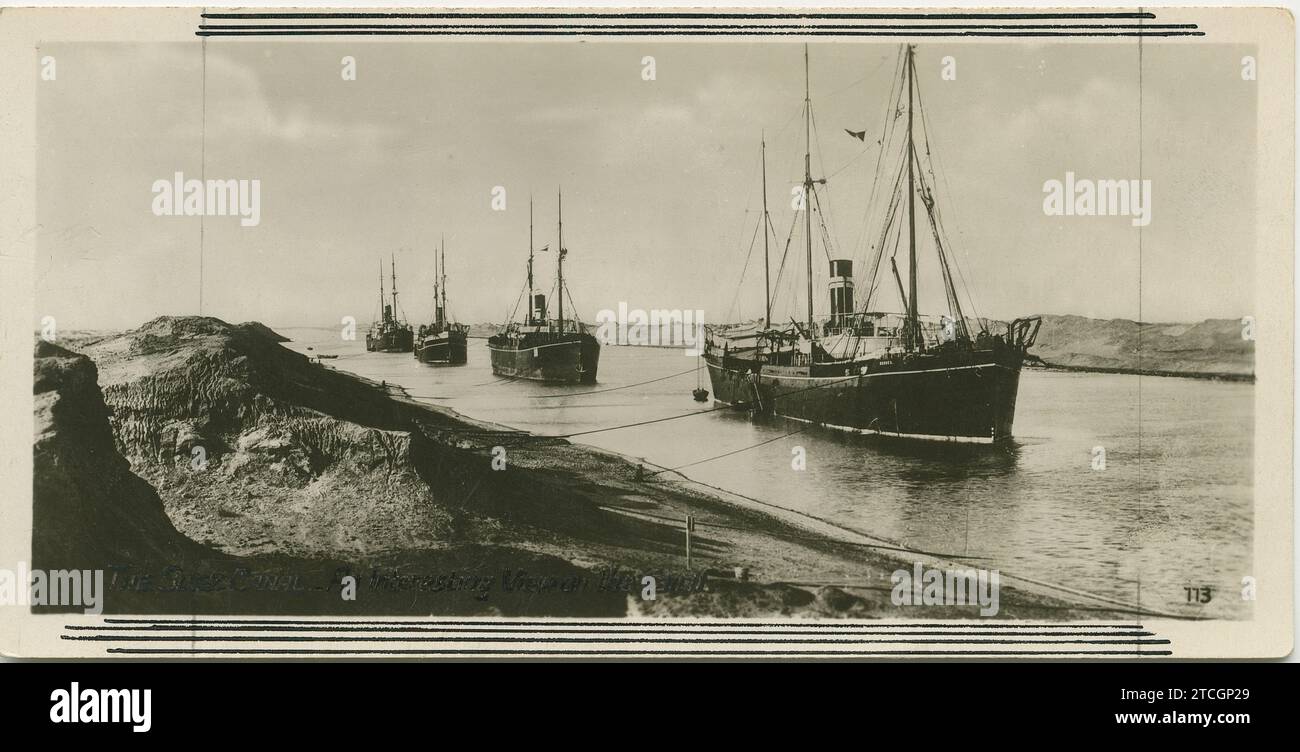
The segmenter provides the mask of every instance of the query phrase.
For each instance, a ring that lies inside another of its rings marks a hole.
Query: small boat
[[[447,315],[445,256],[445,241],[435,256],[434,321],[430,324],[420,326],[417,333],[414,355],[420,362],[432,365],[459,365],[467,363],[467,342],[468,326],[450,321]]]
[[[398,296],[396,287],[395,260],[390,259],[392,280],[391,303],[386,301],[382,276],[382,261],[380,268],[380,318],[372,324],[366,335],[366,350],[372,352],[399,353],[412,352],[414,345],[414,333],[410,325],[399,317]]]
[[[534,291],[533,260],[532,206],[530,200],[530,221],[527,284],[527,311],[522,321],[510,321],[495,335],[488,339],[493,375],[555,383],[595,383],[600,353],[600,343],[576,317],[572,320],[565,319],[564,300],[568,292],[564,283],[563,264],[568,252],[563,243],[562,198],[558,226],[559,242],[556,285],[558,304],[556,317],[550,319],[545,295]]]

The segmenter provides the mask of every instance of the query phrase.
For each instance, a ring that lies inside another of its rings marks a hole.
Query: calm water
[[[1253,385],[1167,378],[1026,371],[1022,376],[1013,443],[1002,447],[891,444],[772,418],[757,421],[723,410],[655,424],[574,437],[578,441],[676,468],[774,439],[771,443],[681,469],[691,478],[824,518],[923,550],[981,559],[977,565],[1118,598],[1144,607],[1192,615],[1245,618],[1250,611],[1239,595],[1241,577],[1251,574],[1253,503]],[[696,385],[695,360],[674,349],[603,347],[598,385],[565,387],[493,378],[484,339],[470,339],[468,365],[454,368],[424,366],[410,355],[366,354],[362,341],[341,341],[336,330],[280,329],[294,350],[341,355],[332,366],[403,386],[415,397],[450,407],[466,415],[544,434],[568,434],[707,410],[689,394]],[[1185,587],[1214,587],[1209,605],[1189,606]],[[791,469],[792,449],[806,449],[806,471]],[[1094,447],[1105,448],[1105,470],[1093,470]],[[635,385],[612,392],[577,393]]]

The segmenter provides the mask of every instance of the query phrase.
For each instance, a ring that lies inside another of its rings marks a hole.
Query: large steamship
[[[390,258],[392,280],[391,303],[386,300],[382,272],[382,261],[380,266],[379,283],[379,306],[380,316],[370,327],[366,336],[366,350],[372,352],[400,353],[413,351],[414,334],[410,325],[401,318],[398,305],[398,294],[396,286],[395,261]]]
[[[558,202],[558,244],[555,293],[557,311],[554,318],[549,316],[547,296],[536,291],[533,273],[534,254],[532,208],[530,200],[529,249],[527,271],[526,312],[522,321],[511,321],[488,340],[493,375],[555,383],[595,383],[600,353],[600,344],[575,315],[572,320],[565,318],[564,302],[568,292],[564,282],[563,267],[567,252],[563,242],[562,198]]]
[[[433,365],[459,365],[467,363],[467,344],[468,326],[451,321],[448,314],[444,241],[435,257],[434,319],[430,324],[419,327],[415,341],[414,355],[420,362]]]
[[[891,165],[882,152],[897,145],[899,170],[885,176],[891,189],[878,238],[869,258],[867,295],[860,309],[856,304],[853,260],[830,259],[829,318],[813,317],[813,216],[818,187],[827,181],[812,178],[810,133],[813,117],[805,46],[805,158],[803,222],[807,281],[807,318],[780,326],[773,325],[768,245],[770,225],[764,192],[765,315],[760,324],[709,328],[704,355],[717,401],[845,431],[915,439],[992,443],[1011,437],[1021,368],[1026,351],[1033,343],[1040,323],[1036,318],[1015,320],[997,332],[984,320],[965,317],[951,270],[953,263],[934,199],[934,174],[927,128],[921,127],[924,141],[917,142],[914,126],[919,103],[913,46],[902,48],[897,66],[901,81],[894,91],[881,142],[882,164]],[[923,206],[945,291],[946,312],[936,319],[920,316],[917,294],[917,198]],[[909,274],[906,289],[893,254],[888,259],[904,313],[880,313],[871,309],[878,274],[887,246],[899,251],[905,235]],[[898,135],[895,122],[905,118],[905,133]],[[767,146],[763,143],[764,185]],[[823,225],[821,237],[830,238]]]

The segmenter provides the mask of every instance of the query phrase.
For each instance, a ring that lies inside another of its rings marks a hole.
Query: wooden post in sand
[[[691,568],[691,540],[695,525],[695,521],[693,515],[687,515],[686,520],[686,566],[689,572]]]

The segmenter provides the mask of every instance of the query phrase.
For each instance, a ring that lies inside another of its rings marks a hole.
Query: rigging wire
[[[905,155],[905,149],[899,154],[896,167],[892,168],[884,159],[885,155],[893,150],[902,98],[901,72],[905,57],[901,49],[895,67],[890,97],[885,103],[885,110],[880,142],[881,148],[877,159],[867,210],[864,214],[864,224],[854,253],[857,257],[857,248],[868,242],[876,199],[885,180],[890,179],[891,189],[890,198],[883,213],[880,217],[881,230],[876,242],[871,248],[875,251],[869,267],[871,271],[869,290],[878,289],[879,269],[888,241],[888,235],[897,217],[898,205],[901,200],[901,181]],[[863,311],[868,310],[872,299],[871,295],[863,300]]]
[[[528,399],[543,399],[580,396],[611,392],[655,383],[693,373],[697,370],[695,366],[688,370],[636,383],[613,387],[576,392],[565,392],[550,394],[529,396]]]
[[[580,317],[578,313],[578,308],[569,289],[567,283],[561,293],[567,295],[568,299],[569,299],[572,313],[572,319],[575,325],[575,328],[580,328],[582,324]],[[563,322],[559,322],[562,329],[563,327]]]
[[[889,114],[897,111],[895,102],[901,94],[896,94],[901,82],[900,69],[904,56],[901,48],[896,57],[888,96],[884,102],[884,110],[882,114],[881,138],[877,142],[879,148],[872,174],[872,187],[867,202],[862,225],[854,245],[854,257],[857,251],[868,240],[870,227],[871,210],[875,203],[876,195],[884,175],[881,171],[883,158],[892,140],[893,127],[897,119]]]
[[[810,106],[810,114],[811,128],[813,135],[813,139],[816,144],[817,150],[818,161],[820,165],[820,170],[824,175],[820,182],[824,186],[824,190],[827,194],[826,207],[824,211],[823,219],[820,220],[824,225],[828,217],[833,224],[833,208],[831,207],[828,182],[830,176],[825,176],[826,168],[826,161],[824,157],[822,144],[816,116]]]
[[[776,135],[779,136],[787,131],[794,122],[803,115],[803,105],[802,101],[797,108],[793,108],[792,116],[786,121],[784,125],[776,131]]]
[[[727,319],[731,319],[732,314],[739,314],[738,306],[740,295],[743,289],[743,283],[746,276],[748,267],[751,260],[756,242],[757,234],[763,223],[760,221],[755,227],[740,277],[736,290],[733,296],[733,300],[728,309]]]
[[[826,98],[830,99],[871,78],[882,69],[889,57],[882,57],[875,67],[868,73],[847,85],[830,93]],[[826,175],[824,179],[828,180],[843,172],[872,150],[872,144],[865,144],[863,149],[861,150],[838,169]],[[818,133],[819,158],[822,158],[821,151],[820,134]],[[891,99],[893,87],[897,82],[891,79]],[[814,112],[813,121],[813,126],[816,131],[816,118]],[[823,159],[823,172],[826,168]],[[882,145],[878,141],[876,145]],[[870,198],[867,205],[870,206]],[[879,159],[879,152],[876,158]]]
[[[521,290],[507,319],[507,325],[512,322],[514,322],[519,309],[520,304],[522,300],[527,294],[528,287],[526,283]],[[532,306],[532,301],[529,301],[528,305]]]
[[[673,472],[738,454],[747,451],[790,437],[808,430],[812,426],[805,426],[801,428],[755,444],[714,456],[671,468],[662,469],[650,474],[652,476],[668,472]]]
[[[929,119],[922,100],[919,104],[922,123],[922,129],[926,144],[926,155],[931,176],[937,183],[939,179],[935,174],[936,167],[944,183],[945,195],[954,195],[947,177],[947,171],[942,169],[941,159],[933,154],[930,147],[932,138],[929,127]],[[977,309],[971,287],[964,273],[963,267],[956,254],[952,253],[953,266],[955,265],[973,315],[980,324],[981,329],[986,329]],[[951,250],[954,246],[948,234],[946,226],[942,221],[942,215],[936,199],[934,208],[945,243]],[[959,226],[956,231],[961,235]],[[959,224],[955,218],[953,224]]]
[[[817,191],[813,191],[813,198],[817,209],[819,230],[822,238],[824,254],[828,263],[830,262],[831,258],[832,243],[829,231],[825,221],[825,212],[821,206],[821,200]]]
[[[866,81],[874,76],[882,69],[884,64],[889,58],[883,55],[875,67],[861,77],[840,88],[833,91],[829,94],[825,95],[826,98],[832,98]]]
[[[556,434],[542,435],[546,438],[569,438],[654,424],[726,410],[750,409],[752,407],[744,402],[739,404],[721,404],[710,408],[659,418],[640,421],[632,423],[582,431],[565,434]],[[780,399],[809,391],[839,384],[846,381],[859,378],[858,374],[834,378],[823,384],[815,384],[811,386],[783,393],[775,398]]]
[[[748,267],[752,257],[758,230],[762,227],[764,221],[760,220],[755,227],[741,272],[732,301],[727,310],[727,318],[731,319],[733,314],[740,315],[738,306]],[[752,187],[746,194],[745,208],[741,218],[739,237],[743,240],[743,232],[749,220],[754,193]],[[751,176],[757,172],[755,162],[751,160],[749,171]]]
[[[877,243],[877,249],[871,275],[872,283],[869,287],[875,290],[879,272],[880,262],[883,258],[883,254],[888,242],[890,232],[896,229],[898,234],[895,244],[893,259],[897,252],[898,239],[901,239],[901,223],[895,224],[901,215],[901,204],[904,191],[902,180],[904,172],[904,155],[900,157],[889,202],[882,218],[884,222]],[[863,311],[868,310],[872,299],[869,297],[863,301]]]
[[[471,388],[494,385],[498,385],[502,383],[518,381],[521,377],[506,376],[506,377],[498,378],[488,382],[484,382],[470,385]]]
[[[787,257],[791,246],[798,219],[797,213],[792,216],[790,228],[781,257],[775,281],[773,285],[773,308],[778,300],[777,293],[783,278]],[[795,279],[792,275],[791,279]]]
[[[825,179],[829,181],[832,178],[840,174],[850,167],[871,150],[872,146],[865,146],[865,147],[838,169],[835,171],[827,175]]]

